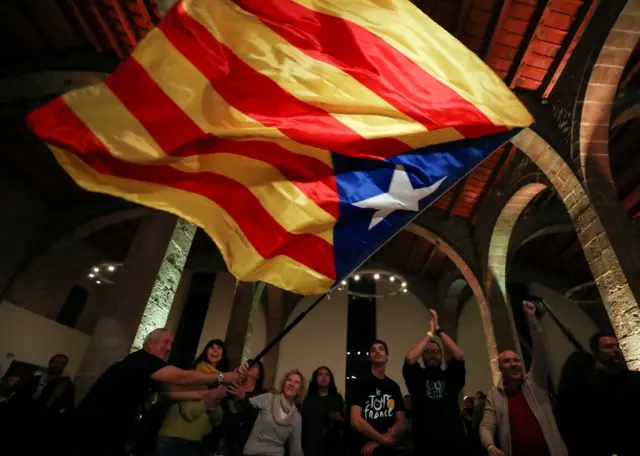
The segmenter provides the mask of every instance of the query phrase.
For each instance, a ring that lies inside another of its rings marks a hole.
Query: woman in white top
[[[258,410],[258,416],[243,451],[244,456],[285,456],[285,444],[289,444],[289,456],[303,456],[301,445],[301,416],[295,404],[304,392],[304,377],[297,369],[286,373],[280,385],[279,393],[267,393],[250,398],[249,403]]]

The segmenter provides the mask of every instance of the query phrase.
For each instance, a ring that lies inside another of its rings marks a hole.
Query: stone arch
[[[572,170],[554,149],[541,137],[531,129],[525,129],[511,140],[518,147],[541,169],[555,189],[568,211],[610,319],[630,368],[640,369],[640,310],[620,263],[619,256],[620,249],[614,250],[600,218],[584,188]]]
[[[492,376],[495,385],[501,379],[498,367],[498,353],[496,339],[490,311],[485,293],[477,276],[462,257],[449,243],[426,228],[415,223],[411,223],[405,229],[422,238],[432,243],[437,245],[454,264],[472,291],[480,310],[484,334],[489,357]]]
[[[606,182],[613,188],[613,182],[609,159],[609,138],[612,108],[623,71],[640,38],[640,0],[629,0],[622,11],[607,38],[593,67],[584,98],[580,123],[580,165],[588,189],[592,194],[591,182],[595,176],[597,180]]]

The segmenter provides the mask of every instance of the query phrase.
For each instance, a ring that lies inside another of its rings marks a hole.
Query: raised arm
[[[431,318],[429,322],[429,329],[426,333],[409,351],[406,356],[406,360],[407,364],[412,365],[416,364],[424,352],[427,344],[433,340],[435,329],[435,323],[432,312],[430,309]]]
[[[453,339],[448,335],[440,328],[438,315],[436,311],[432,309],[429,310],[431,317],[431,321],[434,322],[434,332],[441,340],[446,347],[451,353],[456,360],[461,362],[464,361],[464,353]]]
[[[523,301],[523,309],[530,331],[532,343],[532,361],[530,373],[531,377],[536,384],[541,387],[546,389],[548,380],[549,372],[548,351],[542,327],[536,316],[536,308],[534,304],[528,301]]]

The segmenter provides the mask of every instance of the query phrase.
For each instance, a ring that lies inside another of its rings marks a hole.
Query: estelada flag
[[[230,271],[242,281],[264,281],[301,294],[320,294],[348,275],[408,222],[522,128],[533,123],[529,113],[501,80],[477,57],[407,0],[184,0],[173,7],[163,22],[143,39],[130,57],[102,83],[70,92],[28,115],[29,127],[50,147],[61,166],[86,190],[105,193],[179,215],[205,230],[217,244]]]

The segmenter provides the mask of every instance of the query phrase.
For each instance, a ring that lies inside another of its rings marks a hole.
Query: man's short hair
[[[54,355],[50,358],[50,362],[51,361],[56,358],[62,358],[66,359],[67,363],[69,361],[69,357],[65,354],[61,353],[59,353]]]
[[[370,350],[374,345],[378,344],[383,345],[386,353],[389,354],[387,343],[379,339],[376,339],[370,346]]]
[[[591,350],[594,354],[596,354],[600,352],[600,339],[604,337],[611,337],[615,338],[617,337],[613,334],[609,332],[599,332],[590,337],[589,341],[589,345]]]
[[[476,394],[476,396],[482,399],[486,399],[486,394],[482,391],[477,391]]]
[[[165,335],[168,331],[166,328],[159,328],[152,330],[145,338],[142,346],[146,346],[150,343],[152,343],[160,341]]]

